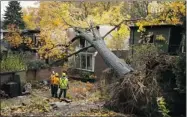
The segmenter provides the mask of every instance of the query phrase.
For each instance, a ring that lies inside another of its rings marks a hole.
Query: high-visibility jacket
[[[54,78],[53,76],[53,84],[58,85],[59,85],[59,77],[55,76]]]
[[[65,76],[65,78],[60,78],[60,83],[59,84],[61,89],[67,89],[68,85],[68,80]]]

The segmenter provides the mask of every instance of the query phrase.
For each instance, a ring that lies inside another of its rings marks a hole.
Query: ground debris
[[[87,116],[89,116],[90,112],[88,111],[93,110],[102,110],[103,108],[104,102],[99,100],[100,94],[95,88],[93,85],[94,84],[71,81],[70,82],[71,87],[70,88],[67,92],[67,97],[65,100],[64,98],[60,99],[56,98],[52,98],[51,95],[49,87],[36,84],[32,85],[33,86],[32,90],[31,95],[27,95],[21,96],[16,97],[5,100],[5,99],[1,101],[1,115],[4,116],[73,116],[80,113],[86,113],[88,112]],[[83,96],[82,98],[78,97],[78,93],[79,94]],[[111,115],[113,114],[108,114]]]

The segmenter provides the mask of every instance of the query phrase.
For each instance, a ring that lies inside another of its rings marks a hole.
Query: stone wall
[[[58,73],[59,73],[60,76],[63,70],[62,67],[54,67],[49,69],[34,70],[22,71],[12,72],[8,72],[0,73],[0,82],[1,86],[4,84],[9,83],[7,82],[13,81],[15,75],[19,75],[20,77],[20,81],[23,83],[28,82],[34,80],[39,80],[37,81],[45,80],[49,79],[52,71],[54,71]]]

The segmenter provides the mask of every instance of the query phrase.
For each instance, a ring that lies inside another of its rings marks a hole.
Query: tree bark
[[[90,43],[98,52],[108,66],[114,69],[118,74],[121,77],[130,72],[134,70],[124,62],[118,58],[115,54],[108,49],[103,39],[106,36],[122,23],[121,23],[118,25],[113,29],[107,33],[103,38],[100,34],[97,27],[93,27],[93,25],[91,22],[90,28],[91,28],[90,32],[84,31],[80,28],[77,28],[73,26],[71,27],[74,27],[74,32],[70,32],[75,34],[75,36],[71,42],[71,43],[77,39],[84,39]],[[66,21],[67,25],[70,25],[67,23]],[[79,51],[80,52],[83,50]],[[76,51],[75,53],[77,53]]]
[[[93,46],[98,52],[108,66],[112,68],[117,72],[120,77],[121,77],[133,70],[133,69],[124,62],[119,59],[116,55],[107,48],[105,43],[103,39],[96,34],[97,36],[95,39],[93,36],[86,34],[88,33],[82,32],[81,31],[80,36],[83,38],[93,45]]]
[[[122,76],[130,72],[131,70],[131,69],[127,64],[123,62],[112,52],[107,48],[103,40],[98,40],[93,43],[95,44],[93,44],[96,49],[107,65],[112,68],[121,76]]]

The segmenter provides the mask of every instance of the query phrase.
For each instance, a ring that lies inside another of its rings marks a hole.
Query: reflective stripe
[[[62,89],[66,89],[68,84],[68,79],[66,78],[60,78],[60,88]]]

